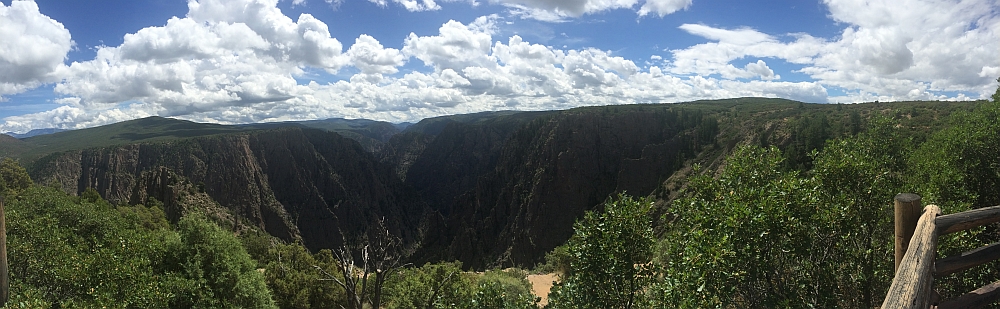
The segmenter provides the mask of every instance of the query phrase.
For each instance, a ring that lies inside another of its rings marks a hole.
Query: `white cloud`
[[[704,37],[714,41],[744,46],[764,42],[772,42],[776,41],[773,37],[750,28],[743,28],[735,30],[731,30],[721,29],[699,24],[682,24],[679,28],[692,34]]]
[[[468,26],[453,20],[449,21],[440,27],[439,35],[422,37],[412,33],[405,39],[402,51],[405,55],[419,59],[429,66],[433,66],[437,70],[449,69],[458,70],[471,66],[492,66],[496,62],[488,54],[492,46],[492,39],[487,19],[481,17],[474,23]]]
[[[894,1],[826,0],[833,19],[847,25],[838,38],[822,39],[803,34],[787,34],[789,41],[748,28],[732,30],[692,24],[681,25],[680,29],[713,41],[671,51],[674,57],[669,70],[676,74],[718,75],[726,79],[745,78],[752,73],[767,81],[769,75],[757,65],[749,64],[741,70],[731,63],[746,57],[773,58],[804,66],[801,71],[824,85],[842,88],[852,95],[835,99],[845,101],[864,101],[876,98],[888,100],[938,99],[943,97],[942,92],[959,91],[976,92],[982,98],[993,92],[997,63],[996,51],[1000,49],[1000,6],[996,2],[972,0],[914,0]]]
[[[565,17],[579,17],[583,15],[613,9],[629,8],[637,4],[638,0],[504,0],[500,2],[506,5],[522,6],[522,7],[541,10]]]
[[[46,128],[79,129],[103,125],[156,115],[154,106],[137,104],[123,108],[114,108],[98,110],[89,109],[73,106],[61,106],[51,110],[32,114],[8,117],[4,118],[4,122],[0,124],[0,131],[24,133],[33,129]]]
[[[336,39],[331,37],[327,25],[309,14],[301,14],[295,22],[276,7],[277,0],[236,0],[232,1],[216,0],[206,0],[188,2],[189,10],[187,17],[199,24],[243,24],[270,44],[266,50],[254,50],[255,53],[300,65],[307,65],[326,69],[331,72],[336,72],[347,61],[341,56],[342,44]]]
[[[650,13],[654,13],[661,17],[687,8],[692,4],[692,0],[646,0],[638,12],[638,16],[644,16]]]
[[[368,38],[359,38],[360,45],[351,56],[342,54],[341,42],[331,37],[326,25],[308,14],[301,14],[295,22],[275,8],[276,1],[221,2],[207,0],[189,3],[188,18],[171,18],[165,26],[145,28],[125,36],[122,45],[115,47],[99,47],[95,60],[74,63],[69,66],[64,82],[56,85],[55,92],[81,98],[81,105],[98,108],[102,105],[128,101],[138,101],[156,104],[162,108],[158,113],[165,116],[182,115],[218,109],[233,105],[243,105],[264,102],[282,102],[295,96],[296,83],[292,76],[302,74],[304,67],[318,68],[334,73],[352,60],[367,73],[391,72],[399,58]]]
[[[398,49],[384,48],[375,38],[362,34],[355,42],[346,53],[350,57],[352,65],[360,69],[362,73],[369,74],[392,74],[398,72],[397,67],[404,64],[405,59]]]
[[[411,12],[438,10],[441,8],[434,0],[393,0],[391,1],[402,6],[406,9]],[[388,1],[384,0],[367,0],[373,3],[382,7],[386,7],[388,5]]]
[[[60,101],[67,105],[52,111],[7,118],[0,130],[20,131],[40,127],[78,128],[151,115],[171,116],[203,122],[237,123],[343,117],[412,122],[430,116],[515,108],[522,110],[564,109],[578,106],[646,102],[672,102],[738,96],[777,96],[814,99],[825,95],[825,89],[814,83],[741,82],[699,77],[679,78],[655,66],[643,71],[631,61],[606,51],[596,49],[564,50],[527,42],[515,35],[502,42],[494,42],[495,16],[486,16],[466,25],[452,20],[441,26],[437,35],[423,36],[412,34],[404,40],[402,50],[386,48],[373,37],[362,35],[342,56],[344,64],[357,67],[360,72],[348,79],[329,84],[297,85],[292,76],[299,74],[311,63],[324,63],[307,57],[297,58],[289,53],[273,58],[276,34],[255,30],[276,28],[225,22],[200,23],[184,19],[170,20],[165,27],[150,27],[127,37],[121,46],[100,48],[95,60],[71,64],[68,80],[58,85],[56,90],[70,96]],[[775,74],[763,61],[748,63],[741,72],[767,79]],[[430,71],[393,74],[410,57],[420,59]],[[229,41],[223,34],[240,39]]]
[[[988,67],[997,65],[997,52],[1000,48],[1000,17],[996,14],[1000,9],[1000,4],[994,1],[963,1],[911,0],[888,2],[864,2],[852,1],[825,1],[831,11],[831,18],[851,24],[843,32],[841,39],[828,45],[829,51],[816,59],[816,65],[803,71],[832,85],[867,92],[878,92],[893,99],[914,99],[927,96],[914,96],[925,83],[928,91],[974,91],[984,97],[995,89],[994,77],[979,76]]]
[[[494,0],[492,1],[508,7],[511,14],[519,17],[550,22],[562,22],[572,18],[577,18],[587,14],[593,14],[610,10],[621,9],[633,9],[641,0]],[[691,7],[692,0],[643,0],[642,6],[635,12],[641,17],[653,13],[660,17]]]
[[[172,18],[164,26],[146,28],[126,36],[120,46],[100,47],[94,60],[78,62],[49,74],[65,80],[56,85],[59,109],[3,119],[0,131],[20,131],[46,127],[79,128],[150,115],[170,116],[204,122],[237,123],[342,117],[411,122],[430,116],[506,109],[531,110],[561,109],[587,105],[683,101],[751,96],[791,98],[808,102],[917,99],[957,99],[942,94],[947,91],[967,91],[982,96],[995,90],[993,81],[1000,70],[995,51],[1000,49],[1000,23],[996,4],[964,1],[942,9],[929,8],[942,3],[911,0],[892,10],[940,11],[940,16],[893,12],[864,19],[840,15],[870,5],[878,12],[883,4],[871,1],[829,2],[832,18],[844,24],[841,36],[823,39],[804,34],[769,34],[747,27],[724,29],[692,23],[679,28],[708,42],[670,51],[671,57],[652,55],[642,68],[611,51],[592,48],[566,49],[528,42],[518,35],[500,38],[495,15],[481,17],[470,23],[447,21],[432,35],[411,34],[401,41],[383,43],[369,35],[360,35],[346,51],[324,23],[305,13],[294,20],[275,8],[276,1],[206,2],[189,2],[190,11],[185,18]],[[774,68],[782,68],[782,62],[795,65],[813,81],[784,81]],[[582,15],[597,7],[613,7],[627,2],[568,3],[555,1],[547,12],[560,12],[555,6],[578,5]],[[337,82],[299,84],[317,72],[337,73]],[[830,87],[848,93],[844,96],[828,97]]]
[[[64,59],[73,46],[70,33],[62,24],[40,13],[37,4],[31,1],[13,1],[9,7],[0,2],[0,73],[0,101],[4,100],[2,96],[24,92],[45,83],[58,81],[58,71],[64,67]]]
[[[763,80],[770,80],[779,78],[779,76],[775,75],[773,70],[768,67],[766,63],[762,60],[758,60],[757,62],[748,63],[744,68],[745,72],[758,76]]]

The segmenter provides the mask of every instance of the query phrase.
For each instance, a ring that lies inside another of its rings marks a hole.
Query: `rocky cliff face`
[[[392,168],[381,164],[355,141],[344,138],[337,134],[310,129],[287,128],[283,129],[201,137],[162,143],[145,143],[72,151],[51,155],[38,161],[32,176],[44,182],[57,181],[74,194],[93,187],[107,199],[116,203],[142,203],[145,196],[167,199],[176,198],[166,171],[202,188],[211,198],[243,220],[285,240],[302,239],[308,247],[315,249],[339,246],[344,238],[341,232],[352,234],[360,232],[376,219],[386,217],[390,230],[412,243],[416,242],[426,208],[419,198],[393,175]]]
[[[586,211],[600,204],[610,195],[622,192],[643,196],[647,195],[681,166],[685,158],[691,158],[700,146],[698,129],[702,119],[682,120],[692,116],[662,108],[618,109],[613,112],[596,109],[573,110],[539,118],[508,131],[490,123],[479,125],[451,125],[440,133],[410,168],[406,180],[423,194],[431,206],[447,219],[447,226],[418,255],[427,260],[458,259],[475,268],[504,265],[530,265],[571,236],[573,222]]]
[[[150,197],[161,199],[169,216],[177,219],[189,202],[170,202],[195,199],[202,209],[215,209],[210,198],[239,224],[257,226],[285,240],[300,238],[312,249],[339,247],[345,235],[359,233],[376,220],[384,218],[390,230],[415,248],[414,263],[457,259],[474,268],[515,265],[530,266],[570,237],[575,219],[617,193],[670,199],[684,185],[685,165],[696,161],[711,170],[718,167],[727,150],[739,144],[776,145],[804,158],[810,147],[791,147],[826,135],[812,132],[812,128],[834,127],[829,136],[841,136],[852,118],[838,105],[804,106],[798,102],[776,99],[746,98],[687,104],[594,107],[550,112],[495,112],[428,118],[395,135],[392,125],[353,120],[331,120],[292,124],[291,128],[273,129],[284,124],[264,125],[272,130],[253,131],[160,118],[151,118],[100,128],[76,136],[105,137],[100,146],[127,141],[142,143],[60,152],[35,161],[29,169],[35,182],[46,184],[55,181],[74,194],[91,186],[112,202],[139,203]],[[72,137],[72,130],[25,143],[0,141],[0,155],[42,149],[67,149],[90,141]],[[878,105],[851,106],[873,114],[884,108]],[[362,144],[337,134],[302,127],[324,128],[361,140]],[[946,103],[934,102],[922,111],[930,112]],[[909,126],[924,126],[927,122],[916,118]],[[963,102],[948,108],[966,108]]]
[[[629,107],[575,109],[561,112],[475,114],[449,119],[436,119],[392,137],[381,149],[371,149],[335,133],[299,127],[229,133],[161,142],[149,142],[62,152],[39,159],[31,170],[33,178],[42,183],[58,182],[69,192],[77,193],[91,187],[114,203],[143,203],[149,196],[163,201],[167,214],[174,220],[186,211],[180,202],[200,192],[218,202],[220,216],[230,215],[235,223],[259,227],[284,240],[300,239],[313,250],[340,246],[345,236],[363,232],[373,221],[384,218],[390,230],[415,248],[414,261],[462,260],[466,266],[476,268],[506,265],[531,265],[572,234],[572,223],[586,211],[602,203],[610,195],[622,192],[647,196],[715,135],[701,115],[665,106],[637,106]]]

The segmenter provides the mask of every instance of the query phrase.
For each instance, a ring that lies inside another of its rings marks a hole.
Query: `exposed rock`
[[[42,165],[34,170],[34,177],[43,181],[57,181],[74,194],[92,187],[113,203],[141,203],[148,195],[164,200],[166,208],[170,208],[168,200],[177,198],[171,173],[203,188],[206,194],[250,225],[256,226],[277,237],[290,241],[300,237],[312,249],[329,248],[341,245],[345,233],[358,234],[377,218],[385,217],[391,230],[411,243],[418,243],[421,220],[427,215],[425,207],[416,194],[395,177],[391,167],[382,165],[356,142],[336,134],[312,129],[287,128],[281,129],[201,137],[170,142],[133,144],[59,153],[39,160]],[[167,211],[176,217],[179,213],[175,209]]]

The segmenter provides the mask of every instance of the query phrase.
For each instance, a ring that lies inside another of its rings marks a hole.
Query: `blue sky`
[[[155,115],[205,122],[236,123],[334,118],[363,118],[399,122],[440,115],[495,110],[548,110],[590,105],[675,102],[749,96],[778,97],[818,103],[912,100],[975,100],[993,93],[1000,68],[1000,4],[991,0],[872,0],[770,1],[628,0],[291,0],[1,1],[0,23],[0,132],[48,128],[77,129]]]

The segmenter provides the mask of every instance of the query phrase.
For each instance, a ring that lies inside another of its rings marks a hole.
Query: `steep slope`
[[[31,177],[45,183],[57,180],[67,191],[77,193],[89,187],[95,189],[108,200],[117,203],[141,203],[133,198],[145,195],[156,197],[157,177],[147,175],[165,168],[202,188],[214,200],[240,217],[276,236],[290,241],[300,236],[308,247],[315,249],[339,246],[345,236],[341,232],[352,235],[361,231],[378,218],[386,218],[389,228],[410,243],[416,243],[421,220],[426,215],[424,204],[400,181],[394,177],[391,168],[380,164],[356,142],[336,134],[312,129],[286,128],[280,129],[208,136],[167,142],[129,144],[58,153],[43,158],[34,164]]]
[[[575,219],[613,194],[620,192],[647,195],[705,145],[713,140],[698,141],[704,116],[699,113],[687,113],[662,106],[655,108],[636,106],[571,110],[533,120],[506,136],[491,133],[505,132],[495,124],[472,128],[454,125],[445,128],[410,169],[407,180],[422,192],[432,206],[448,219],[446,228],[419,253],[424,260],[456,258],[475,268],[500,265],[529,265],[570,236]],[[483,161],[477,165],[474,160],[448,160],[462,155],[460,149],[483,156],[463,155]],[[441,159],[439,153],[449,154]]]

